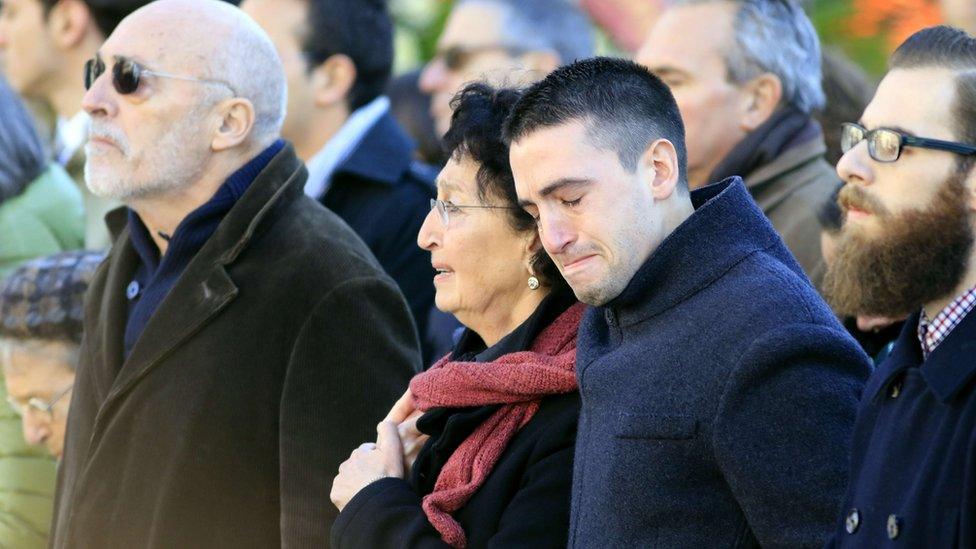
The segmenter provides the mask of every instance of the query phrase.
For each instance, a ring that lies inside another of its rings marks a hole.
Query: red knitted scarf
[[[503,405],[461,443],[445,464],[436,481],[433,492],[423,498],[422,506],[428,518],[445,542],[455,547],[466,547],[465,531],[451,515],[463,506],[483,484],[512,438],[534,415],[542,398],[547,395],[567,393],[577,390],[575,373],[576,333],[585,305],[576,304],[564,312],[536,338],[529,350],[504,355],[492,362],[450,362],[449,356],[440,360],[429,370],[414,377],[410,384],[417,408],[423,411],[439,407],[468,407],[498,404]]]

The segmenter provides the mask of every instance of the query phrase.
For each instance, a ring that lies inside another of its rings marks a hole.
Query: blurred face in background
[[[946,24],[957,27],[971,34],[976,33],[976,3],[971,0],[941,0],[940,4]]]
[[[4,59],[1,65],[10,85],[24,97],[43,98],[45,86],[49,85],[50,75],[55,70],[58,51],[48,33],[49,20],[45,19],[44,8],[39,0],[1,0],[0,5],[0,58]]]
[[[688,155],[688,182],[692,189],[707,185],[712,171],[748,133],[740,120],[750,105],[751,97],[745,90],[729,81],[723,53],[733,44],[733,23],[737,8],[732,2],[712,2],[706,4],[669,8],[656,23],[636,56],[636,61],[646,67],[668,85],[675,98],[685,126]]]
[[[74,363],[77,359],[77,347],[73,344],[54,341],[32,340],[26,344],[18,342],[3,342],[2,362],[9,403],[21,415],[24,438],[31,445],[44,445],[51,454],[57,458],[62,456],[65,431],[72,387],[75,376]]]
[[[302,49],[301,37],[307,31],[305,23],[309,7],[307,0],[246,0],[240,4],[242,10],[254,19],[270,37],[282,61],[286,76],[288,96],[286,118],[281,132],[283,137],[293,142],[298,141],[316,129],[309,128],[316,105],[311,78],[319,76],[310,74]]]
[[[506,13],[504,7],[487,1],[464,3],[451,12],[438,43],[438,53],[425,67],[421,75],[419,84],[422,91],[431,95],[431,114],[434,119],[438,134],[443,135],[449,129],[451,115],[450,100],[467,81],[484,80],[494,85],[512,86],[531,81],[542,76],[556,66],[551,54],[546,54],[547,59],[527,58],[526,52],[505,41],[502,28]],[[535,66],[548,65],[542,68]]]

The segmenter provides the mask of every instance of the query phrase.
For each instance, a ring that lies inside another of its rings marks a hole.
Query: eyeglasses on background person
[[[53,417],[53,408],[58,402],[72,390],[73,384],[55,394],[48,402],[38,397],[32,397],[25,403],[19,401],[8,394],[7,401],[18,415],[23,416],[30,412],[38,414],[50,421]]]
[[[464,209],[502,209],[507,210],[516,208],[507,206],[487,205],[461,205],[455,204],[450,201],[444,201],[436,199],[430,199],[430,204],[431,210],[436,210],[442,223],[446,228],[449,224],[451,212],[457,213]]]
[[[893,162],[899,159],[904,146],[941,150],[966,155],[976,154],[976,146],[956,142],[906,135],[894,129],[888,128],[877,128],[870,131],[858,124],[846,123],[842,125],[841,140],[841,149],[844,154],[863,140],[867,141],[869,156],[877,162]]]

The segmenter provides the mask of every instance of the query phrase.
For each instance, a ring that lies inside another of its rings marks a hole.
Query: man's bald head
[[[253,20],[234,6],[219,0],[157,0],[135,11],[121,22],[105,45],[138,41],[153,49],[154,59],[168,71],[227,83],[236,96],[251,101],[255,111],[255,121],[252,136],[253,141],[262,145],[270,144],[278,135],[285,115],[286,95],[285,76],[281,61],[269,37]],[[211,87],[207,91],[214,93],[221,91]]]

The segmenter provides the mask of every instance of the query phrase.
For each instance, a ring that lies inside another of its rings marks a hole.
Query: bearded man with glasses
[[[951,27],[933,27],[914,34],[893,53],[888,71],[858,123],[844,126],[838,172],[846,184],[839,193],[839,203],[847,215],[824,284],[824,292],[839,313],[908,318],[890,354],[873,374],[864,391],[854,432],[851,477],[832,545],[847,547],[877,547],[894,542],[909,547],[971,547],[976,545],[976,325],[976,260],[973,247],[976,229],[976,38]]]
[[[292,146],[279,137],[287,103],[283,65],[267,33],[239,9],[215,0],[158,0],[126,17],[86,66],[84,107],[92,120],[86,167],[87,183],[94,193],[126,204],[107,218],[116,240],[93,282],[84,316],[85,328],[57,492],[52,547],[227,547],[326,546],[335,510],[329,505],[330,481],[351,447],[375,433],[375,426],[421,366],[417,335],[403,296],[360,239],[340,219],[303,192],[308,173]]]

